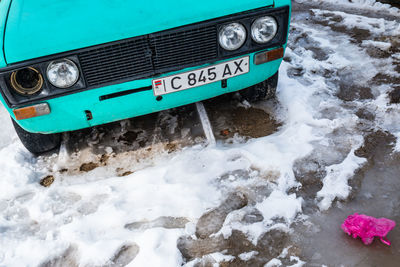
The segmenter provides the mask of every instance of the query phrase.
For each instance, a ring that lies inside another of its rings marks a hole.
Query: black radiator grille
[[[141,39],[129,40],[110,45],[92,49],[79,54],[79,58],[82,70],[89,86],[93,86],[106,83],[127,79],[133,77],[147,76],[152,75],[153,71],[151,59],[148,53],[147,38],[143,38]]]
[[[159,34],[144,36],[138,39],[130,39],[90,49],[78,54],[81,67],[88,86],[94,86],[119,81],[150,77],[160,73],[166,70],[171,71],[181,69],[185,67],[197,65],[207,62],[211,60],[216,60],[218,55],[218,48],[216,26],[211,26],[179,31],[171,33],[166,32]]]
[[[170,69],[176,66],[184,66],[200,64],[200,63],[212,60],[217,59],[217,35],[216,28],[214,25],[207,27],[194,29],[183,32],[174,33],[167,35],[163,35],[151,38],[150,41],[151,46],[154,47],[155,54],[153,56],[156,71],[162,71],[166,69]]]

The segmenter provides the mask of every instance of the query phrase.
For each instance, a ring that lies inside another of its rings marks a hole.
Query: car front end
[[[7,15],[2,9],[2,20],[4,57],[0,57],[0,82],[2,102],[18,125],[28,132],[47,134],[77,130],[159,111],[200,101],[253,86],[271,77],[278,71],[286,45],[290,18],[290,0],[253,1],[217,8],[212,13],[213,5],[232,5],[222,1],[210,1],[191,8],[183,7],[190,4],[182,1],[153,1],[152,5],[161,7],[154,9],[132,0],[131,16],[136,16],[134,25],[127,24],[131,20],[113,18],[130,15],[124,11],[130,7],[115,8],[121,13],[113,13],[113,6],[118,2],[122,5],[126,1],[100,1],[90,7],[74,8],[85,12],[75,16],[75,21],[70,18],[72,13],[68,13],[75,1],[60,1],[53,9],[45,6],[41,9],[50,10],[46,15],[32,9],[36,1],[3,0],[0,4],[8,10]],[[80,16],[87,14],[87,10],[91,10],[89,16],[96,16],[101,20],[101,14],[108,14],[102,23],[103,31],[87,18],[88,23],[83,23]],[[263,22],[275,32],[272,36],[260,36],[256,29],[263,29]],[[28,22],[37,24],[25,29]],[[77,6],[89,4],[76,1]],[[70,27],[78,28],[72,33]],[[38,22],[38,16],[44,21]],[[168,7],[164,2],[171,2]],[[54,26],[51,21],[57,21]]]

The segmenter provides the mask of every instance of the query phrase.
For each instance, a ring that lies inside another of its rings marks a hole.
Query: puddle
[[[206,102],[205,103],[213,128],[214,134],[218,140],[225,140],[232,137],[236,134],[243,137],[250,138],[257,138],[267,136],[277,132],[281,124],[275,120],[272,116],[263,110],[251,106],[247,107],[240,106],[240,103],[229,95],[213,99]]]
[[[392,153],[392,138],[379,132],[366,137],[366,145],[358,151],[358,154],[365,156],[369,159],[369,163],[363,171],[359,172],[352,181],[355,191],[347,203],[339,203],[325,213],[312,214],[308,223],[297,225],[294,232],[294,240],[297,245],[302,248],[302,256],[307,262],[307,266],[320,266],[325,263],[331,266],[397,266],[400,259],[400,227],[396,226],[393,231],[389,233],[388,238],[392,243],[391,247],[384,245],[377,239],[369,246],[365,246],[360,239],[353,239],[343,232],[340,226],[347,216],[356,212],[376,217],[386,217],[400,223],[400,185],[399,181],[400,163],[400,155]]]

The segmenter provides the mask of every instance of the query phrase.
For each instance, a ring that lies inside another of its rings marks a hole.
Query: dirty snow
[[[239,258],[244,261],[248,261],[249,260],[253,257],[257,255],[259,253],[256,251],[250,251],[252,252],[243,253],[239,255]]]
[[[377,47],[382,50],[389,50],[391,47],[392,46],[391,43],[386,42],[374,41],[369,40],[365,40],[362,42],[362,46],[365,47]]]
[[[354,150],[352,150],[347,157],[342,163],[336,165],[332,165],[326,168],[327,174],[323,181],[323,188],[319,191],[317,195],[321,200],[319,206],[321,210],[327,210],[331,206],[332,202],[335,198],[342,200],[345,200],[349,196],[351,188],[348,184],[348,180],[352,177],[354,173],[362,164],[366,163],[366,159],[358,157],[354,155]]]
[[[278,259],[273,259],[269,261],[265,266],[266,267],[275,267],[282,266],[282,262]]]
[[[359,44],[355,43],[348,34],[332,31],[328,25],[346,26],[350,30],[354,27],[370,31],[372,37],[382,35],[395,36],[400,33],[399,22],[344,13],[314,9],[315,20],[329,20],[327,25],[311,25],[305,20],[294,20],[285,60],[281,68],[275,117],[283,124],[278,132],[265,137],[247,140],[239,136],[228,142],[219,142],[214,146],[199,144],[187,147],[170,154],[162,153],[125,177],[116,177],[114,169],[121,164],[131,170],[136,163],[128,160],[73,175],[59,175],[49,188],[40,187],[39,181],[49,170],[63,169],[66,160],[57,161],[58,155],[53,155],[54,160],[36,159],[25,150],[19,142],[4,109],[0,109],[0,121],[3,126],[0,136],[0,167],[2,174],[0,181],[0,266],[35,266],[55,260],[63,255],[74,264],[82,266],[95,266],[109,264],[121,251],[125,251],[129,266],[179,266],[185,263],[177,245],[178,238],[185,235],[195,236],[197,221],[203,214],[219,205],[230,192],[243,192],[250,200],[246,207],[230,212],[216,236],[230,237],[233,230],[242,231],[255,246],[263,233],[276,229],[290,233],[292,223],[303,218],[302,214],[304,202],[300,195],[303,185],[296,177],[294,170],[296,163],[304,161],[307,157],[316,158],[326,174],[322,180],[323,186],[314,198],[321,210],[329,209],[336,200],[346,200],[351,190],[349,182],[355,172],[365,164],[366,160],[355,155],[355,151],[364,143],[363,129],[367,128],[388,130],[400,138],[400,124],[398,120],[399,105],[389,105],[387,94],[392,89],[390,85],[371,85],[373,78],[382,73],[395,77],[399,76],[392,63],[399,60],[398,56],[377,59],[368,55],[368,46],[374,46],[387,51],[390,47],[388,41],[366,40]],[[339,98],[340,82],[347,79],[360,87],[370,87],[372,97],[354,99],[350,102]],[[375,8],[387,10],[393,15],[398,10],[372,1],[358,0],[345,4],[362,8]],[[364,121],[362,125],[356,113],[361,107],[376,115],[375,121]],[[231,262],[235,257],[223,251],[208,255],[216,262]],[[261,213],[263,219],[246,225],[242,219],[255,208]],[[257,251],[240,253],[238,257],[245,262],[257,256]],[[294,266],[302,266],[306,263],[295,255],[287,255]],[[266,266],[281,266],[283,259],[270,259]],[[340,22],[331,21],[332,16],[342,17]],[[135,228],[125,227],[132,224],[148,226]],[[265,188],[262,194],[256,193],[255,188]],[[304,168],[312,170],[314,165],[305,164]],[[248,175],[234,175],[241,170]],[[201,259],[197,259],[187,265],[193,265]],[[338,3],[331,0],[325,2]]]
[[[385,4],[375,0],[294,0],[299,3],[303,3],[312,2],[320,4],[326,4],[339,5],[348,8],[360,9],[372,11],[385,11],[396,15],[399,13],[399,9],[388,4]]]

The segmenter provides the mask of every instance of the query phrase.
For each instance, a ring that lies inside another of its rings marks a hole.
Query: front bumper
[[[221,82],[214,83],[170,94],[164,95],[162,100],[157,100],[150,88],[152,83],[152,79],[143,79],[94,89],[47,100],[40,103],[48,103],[52,112],[48,115],[17,121],[20,126],[29,132],[42,133],[56,133],[77,130],[143,115],[180,106],[200,101],[246,88],[261,82],[267,79],[277,72],[281,63],[282,59],[275,60],[261,65],[254,65],[254,57],[255,53],[250,53],[250,72],[246,74],[229,79],[226,88],[222,88]],[[230,60],[230,59],[190,68],[176,72],[165,73],[161,77],[207,66]],[[93,117],[88,121],[87,116],[88,110]],[[131,92],[128,94],[120,93],[126,91]],[[136,93],[133,89],[139,89]],[[10,107],[8,111],[12,114]],[[117,97],[115,94],[121,94]]]

